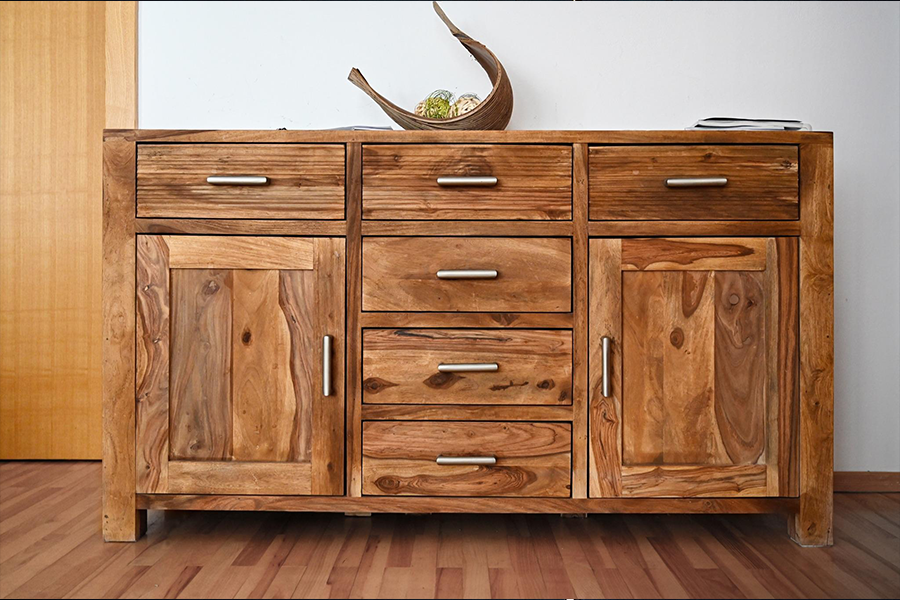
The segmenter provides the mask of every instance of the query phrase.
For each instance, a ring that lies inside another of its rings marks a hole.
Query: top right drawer
[[[663,146],[598,146],[590,148],[589,195],[589,218],[594,220],[799,220],[798,150],[796,146],[780,145],[723,145],[689,146],[667,145]]]

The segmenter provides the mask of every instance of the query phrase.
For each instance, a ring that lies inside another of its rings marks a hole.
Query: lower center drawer
[[[477,329],[366,329],[363,333],[363,402],[375,404],[445,404],[520,405],[570,405],[572,401],[572,333],[568,330]]]
[[[571,424],[538,422],[396,421],[370,421],[363,423],[362,491],[364,495],[557,497],[569,497],[571,492]]]

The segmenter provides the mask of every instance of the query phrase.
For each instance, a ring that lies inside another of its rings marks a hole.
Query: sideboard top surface
[[[642,130],[624,131],[530,130],[480,131],[398,131],[304,130],[178,130],[106,129],[103,139],[122,139],[139,142],[160,143],[353,143],[525,143],[571,144],[575,143],[598,144],[735,144],[798,144],[805,143],[832,144],[832,132],[786,131],[730,131],[678,130],[664,131]]]

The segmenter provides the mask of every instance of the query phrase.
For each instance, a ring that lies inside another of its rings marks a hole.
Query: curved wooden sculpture
[[[378,93],[371,87],[358,69],[352,68],[348,79],[367,94],[387,113],[390,118],[405,129],[412,130],[497,130],[505,128],[511,117],[513,106],[513,92],[507,73],[498,59],[489,49],[460,30],[449,20],[436,1],[432,3],[436,12],[452,33],[486,71],[493,85],[491,92],[476,108],[460,116],[444,119],[437,119],[418,116],[397,106]]]

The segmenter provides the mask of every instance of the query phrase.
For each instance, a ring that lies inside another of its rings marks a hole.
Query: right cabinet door
[[[798,242],[796,238],[722,238],[630,239],[591,239],[590,246],[590,493],[591,497],[688,497],[797,496],[798,366]]]

